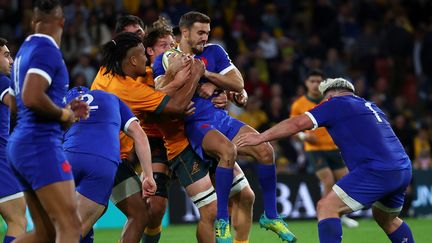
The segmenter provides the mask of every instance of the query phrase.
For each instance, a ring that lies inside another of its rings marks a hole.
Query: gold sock
[[[146,235],[153,236],[158,234],[161,233],[162,229],[162,225],[157,226],[159,227],[153,228],[146,227],[144,232]]]
[[[248,243],[248,240],[238,240],[234,239],[234,243]]]

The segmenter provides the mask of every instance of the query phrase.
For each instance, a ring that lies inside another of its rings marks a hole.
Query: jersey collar
[[[56,42],[55,41],[51,36],[45,34],[37,33],[35,34],[31,34],[33,35],[28,36],[26,40],[30,40],[30,38],[34,36],[37,37],[41,37],[46,38],[52,42],[58,49],[60,49]]]

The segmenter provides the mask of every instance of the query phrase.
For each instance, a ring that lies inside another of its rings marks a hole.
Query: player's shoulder
[[[224,53],[225,55],[226,51],[225,50],[221,45],[212,43],[208,43],[206,44],[205,44],[204,48],[204,52],[213,53]]]
[[[0,73],[0,82],[3,84],[8,84],[8,86],[10,82],[10,78],[9,77],[5,75]]]
[[[9,77],[3,74],[0,74],[0,93],[2,93],[3,95],[3,93],[8,91],[9,89],[10,84],[10,80]]]

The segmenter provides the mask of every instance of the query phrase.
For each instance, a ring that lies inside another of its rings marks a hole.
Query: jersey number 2
[[[96,107],[94,104],[92,107],[91,103],[93,102],[94,98],[91,94],[84,94],[83,96],[82,94],[81,100],[85,101],[89,106],[90,111],[91,110],[95,110],[99,108],[96,104]]]

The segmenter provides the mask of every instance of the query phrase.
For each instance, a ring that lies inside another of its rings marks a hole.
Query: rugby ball
[[[162,58],[162,65],[165,71],[168,69],[169,65],[169,59],[170,55],[172,55],[174,53],[180,53],[182,52],[176,49],[171,49],[169,50],[164,52]]]

